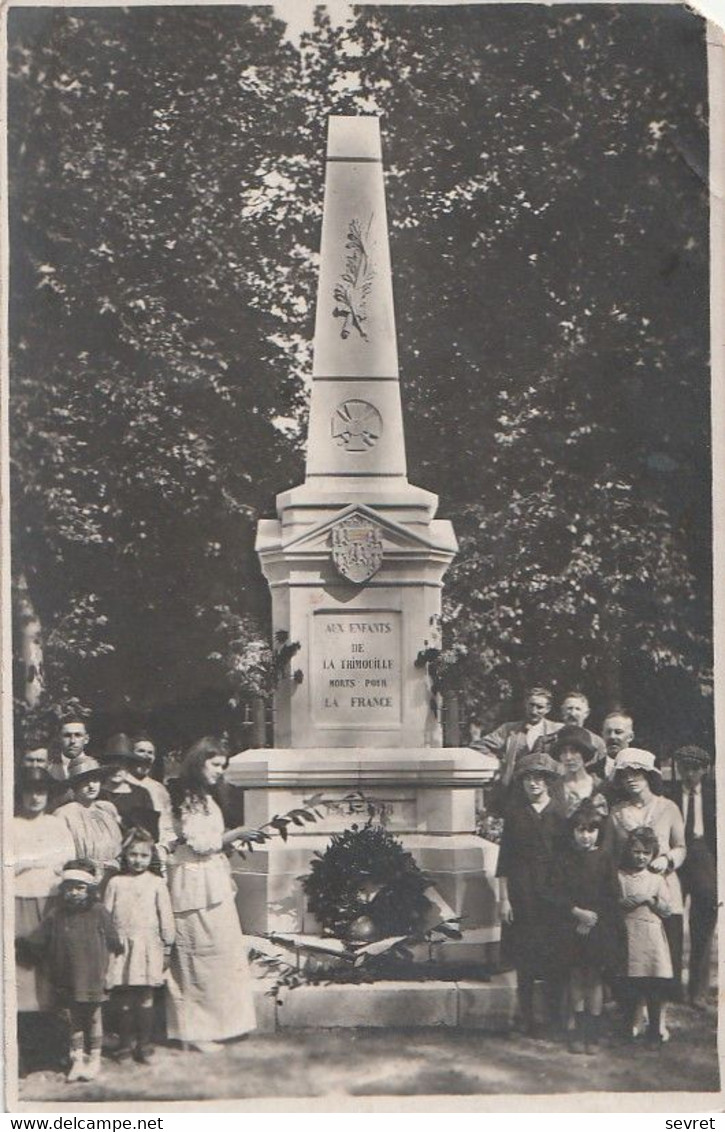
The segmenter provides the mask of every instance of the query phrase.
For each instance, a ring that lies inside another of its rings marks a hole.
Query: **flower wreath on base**
[[[301,880],[309,908],[326,932],[344,940],[371,941],[415,933],[422,927],[431,907],[426,891],[431,883],[401,842],[381,826],[369,823],[362,827],[356,825],[332,837],[329,845],[323,853],[316,853],[311,865],[312,872]]]

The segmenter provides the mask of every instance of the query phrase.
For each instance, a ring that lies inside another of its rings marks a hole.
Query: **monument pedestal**
[[[491,976],[488,982],[472,980],[391,981],[354,985],[309,985],[281,991],[276,1000],[268,994],[269,980],[261,978],[255,992],[258,1032],[319,1028],[369,1028],[418,1029],[432,1027],[443,1027],[501,1033],[512,1029],[516,1010],[515,976],[513,971]]]
[[[475,792],[493,775],[498,760],[469,748],[373,749],[337,748],[322,750],[252,750],[233,757],[226,775],[228,782],[245,790],[245,824],[258,829],[275,816],[297,808],[313,807],[324,815],[313,824],[288,826],[288,840],[276,837],[244,858],[235,854],[232,865],[237,887],[240,913],[245,931],[253,934],[276,933],[319,935],[321,929],[307,908],[300,878],[309,872],[314,851],[324,852],[331,834],[367,821],[371,813],[402,841],[432,882],[430,894],[437,919],[460,915],[463,940],[438,944],[440,961],[487,962],[500,936],[495,875],[495,847],[475,835]]]

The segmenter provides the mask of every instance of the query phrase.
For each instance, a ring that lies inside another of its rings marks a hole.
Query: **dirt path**
[[[104,1102],[186,1100],[273,1097],[319,1097],[331,1094],[354,1096],[390,1096],[446,1094],[472,1095],[559,1093],[602,1091],[710,1091],[718,1089],[715,1014],[704,1015],[682,1007],[671,1009],[671,1042],[657,1051],[607,1038],[597,1056],[573,1056],[559,1043],[441,1028],[422,1030],[310,1030],[261,1035],[226,1047],[220,1054],[204,1055],[169,1047],[159,1047],[153,1066],[115,1065],[106,1059],[102,1079],[95,1083],[66,1085],[62,1073],[37,1071],[21,1081],[20,1101]]]

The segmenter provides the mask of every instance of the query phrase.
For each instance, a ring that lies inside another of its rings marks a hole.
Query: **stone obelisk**
[[[291,503],[332,508],[361,500],[372,506],[389,507],[392,503],[398,512],[405,502],[418,512],[418,518],[432,517],[438,501],[434,495],[411,487],[407,481],[391,271],[379,125],[376,117],[331,117],[329,125],[319,278],[315,328],[313,374],[305,485],[279,498],[278,507],[284,511]]]
[[[306,909],[299,876],[308,870],[312,853],[327,846],[330,833],[366,817],[368,801],[385,808],[389,828],[399,834],[435,883],[443,914],[466,914],[464,940],[451,947],[466,958],[479,957],[498,936],[493,888],[486,874],[484,843],[474,835],[476,790],[486,776],[486,756],[466,748],[443,748],[429,677],[419,654],[439,644],[442,579],[457,549],[451,523],[435,518],[437,496],[407,481],[379,124],[376,117],[332,117],[329,128],[309,432],[305,483],[277,496],[277,518],[260,521],[257,548],[272,593],[273,630],[298,648],[291,665],[281,676],[275,698],[275,749],[242,752],[231,760],[227,778],[245,789],[245,820],[257,826],[316,795],[328,816],[314,826],[290,827],[288,842],[275,839],[235,867],[245,929],[313,933],[318,929]],[[348,800],[357,793],[363,811]]]
[[[441,745],[440,727],[432,706],[426,671],[414,665],[419,652],[438,644],[442,577],[455,552],[456,542],[450,522],[434,519],[438,497],[408,483],[407,475],[379,123],[376,117],[332,117],[329,126],[306,474],[303,485],[277,496],[278,519],[260,523],[257,550],[272,591],[274,628],[301,645],[294,666],[303,683],[282,680],[275,699],[275,745],[283,747],[433,747]]]

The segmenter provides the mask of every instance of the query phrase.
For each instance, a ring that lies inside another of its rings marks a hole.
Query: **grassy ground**
[[[158,1049],[152,1066],[118,1065],[105,1059],[102,1078],[92,1083],[67,1085],[61,1072],[35,1071],[20,1081],[20,1102],[104,1102],[187,1100],[346,1096],[474,1095],[665,1091],[707,1092],[719,1089],[715,1009],[700,1014],[686,1007],[671,1007],[670,1012],[671,1042],[654,1052],[637,1043],[627,1044],[609,1035],[597,1056],[572,1056],[561,1043],[441,1028],[421,1030],[309,1030],[260,1035],[226,1046],[221,1054],[205,1055],[166,1046]]]

